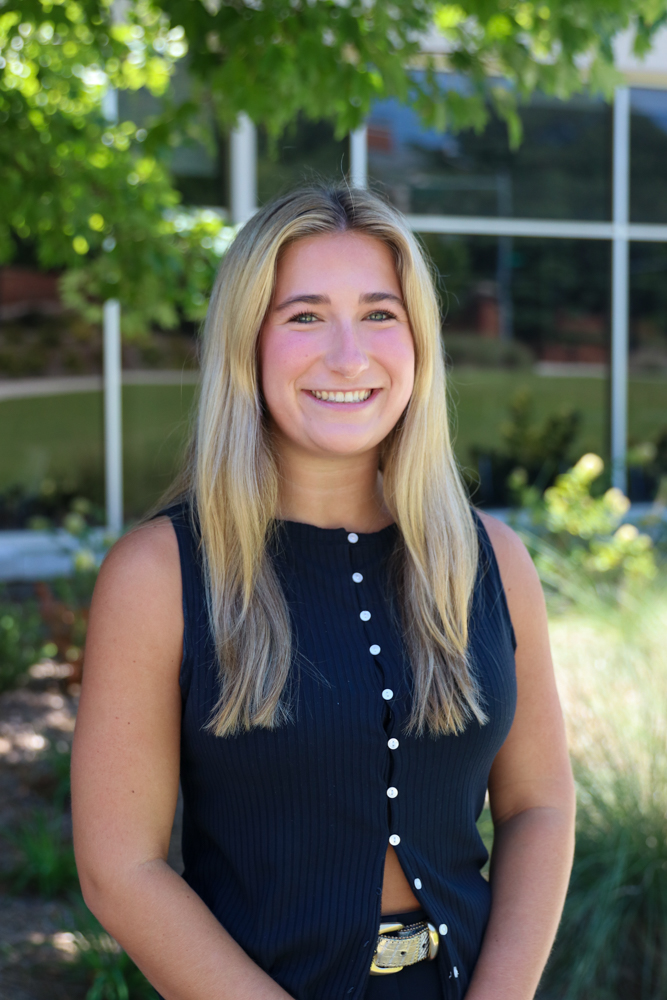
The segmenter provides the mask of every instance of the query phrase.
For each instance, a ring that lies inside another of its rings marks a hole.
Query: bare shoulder
[[[502,521],[486,513],[477,511],[490,538],[498,564],[503,585],[513,621],[525,611],[529,611],[537,602],[542,603],[543,597],[537,572],[525,545],[515,531]]]
[[[169,517],[161,517],[131,530],[116,542],[105,558],[96,583],[91,606],[89,635],[86,646],[87,661],[94,659],[99,648],[108,649],[109,633],[113,634],[114,643],[126,642],[137,650],[148,643],[164,653],[165,647],[174,652],[181,646],[183,625],[181,572],[177,538]]]
[[[101,567],[96,587],[96,592],[122,587],[126,592],[148,587],[163,595],[180,586],[180,564],[177,538],[169,517],[163,516],[132,529],[115,543],[107,554]]]

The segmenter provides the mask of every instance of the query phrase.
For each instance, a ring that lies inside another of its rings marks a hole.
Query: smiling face
[[[396,424],[412,395],[415,361],[413,340],[391,251],[384,243],[363,234],[347,231],[301,239],[287,248],[279,263],[273,299],[261,331],[259,348],[262,388],[279,448],[282,441],[298,451],[321,456],[352,456],[376,449]]]

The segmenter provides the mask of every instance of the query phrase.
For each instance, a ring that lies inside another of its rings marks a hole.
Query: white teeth
[[[333,401],[341,403],[363,402],[371,396],[373,390],[359,390],[343,392],[339,391],[311,390],[311,393],[318,399],[325,401]]]

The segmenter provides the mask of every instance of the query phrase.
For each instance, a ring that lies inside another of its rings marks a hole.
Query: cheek
[[[377,356],[382,360],[383,365],[389,374],[393,385],[409,397],[414,384],[414,378],[415,358],[414,345],[411,335],[398,334],[384,342]]]
[[[311,351],[305,337],[292,333],[268,328],[261,334],[259,351],[260,371],[262,390],[267,403],[283,405],[294,391],[294,382],[309,367]]]

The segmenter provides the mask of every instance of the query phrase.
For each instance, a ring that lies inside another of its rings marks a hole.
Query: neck
[[[378,468],[378,449],[354,456],[319,456],[300,452],[290,442],[274,437],[274,445],[280,480],[279,506],[277,516],[282,519],[307,523],[323,528],[343,528],[348,531],[371,532],[380,530],[393,522],[393,517],[384,503],[381,474]]]

